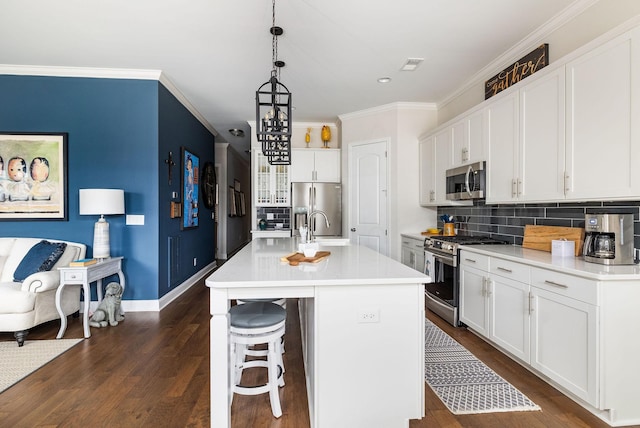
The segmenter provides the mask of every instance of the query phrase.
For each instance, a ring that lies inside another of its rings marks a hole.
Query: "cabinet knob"
[[[352,232],[356,232],[356,228],[351,228],[350,231]]]

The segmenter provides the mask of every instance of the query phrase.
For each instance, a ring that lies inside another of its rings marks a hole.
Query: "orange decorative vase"
[[[331,131],[329,127],[330,126],[323,125],[321,131],[321,140],[323,141],[324,147],[325,148],[329,148],[328,143],[330,141],[331,137]]]

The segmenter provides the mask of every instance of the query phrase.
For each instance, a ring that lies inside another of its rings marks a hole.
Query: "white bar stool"
[[[272,413],[277,419],[282,413],[279,396],[279,387],[284,386],[284,366],[282,356],[282,340],[285,330],[286,309],[272,302],[251,302],[234,306],[229,310],[230,320],[231,366],[232,392],[244,395],[257,395],[269,392]],[[268,380],[266,384],[258,386],[247,387],[239,385],[241,380],[243,370],[251,367],[266,367],[268,371]],[[259,344],[267,344],[267,350],[251,350],[247,347]],[[266,356],[266,360],[258,359],[245,361],[246,355],[259,356]]]
[[[286,299],[282,298],[257,298],[255,299],[237,299],[236,302],[238,304],[242,304],[259,302],[270,302],[278,305],[286,309]],[[285,353],[284,341],[284,337],[282,337],[281,344],[281,353]],[[252,350],[247,351],[247,355],[256,355]],[[263,354],[256,354],[261,355]]]

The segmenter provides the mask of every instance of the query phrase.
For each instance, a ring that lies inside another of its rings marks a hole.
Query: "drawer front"
[[[71,282],[76,281],[79,283],[83,283],[85,280],[86,271],[64,271],[63,276],[65,282]]]
[[[587,303],[597,305],[597,291],[598,283],[597,281],[557,272],[538,268],[531,268],[531,285],[538,288],[542,289]]]
[[[424,249],[424,240],[417,239],[404,236],[403,235],[401,241],[403,246],[413,249],[420,249],[420,250]]]
[[[530,277],[530,266],[498,258],[491,257],[490,262],[490,267],[489,271],[493,274],[528,284]]]
[[[465,266],[471,267],[487,272],[489,271],[489,256],[461,250],[460,253],[460,265]]]

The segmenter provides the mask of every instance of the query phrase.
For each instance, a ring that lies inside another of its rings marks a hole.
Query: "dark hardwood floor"
[[[210,425],[209,408],[209,293],[203,282],[193,287],[160,313],[128,313],[124,322],[117,326],[92,330],[92,336],[4,392],[0,394],[0,427],[70,427],[93,426],[126,427],[206,427]],[[543,408],[538,412],[518,412],[457,416],[452,415],[435,395],[426,387],[426,417],[420,421],[411,421],[410,427],[607,427],[604,423],[472,334],[462,329],[454,329],[435,316],[428,317],[503,377]],[[279,420],[272,417],[267,394],[251,397],[235,395],[232,408],[232,426],[238,428],[309,428],[309,420],[296,305],[288,304],[285,363],[285,386],[281,391],[283,415]],[[60,321],[47,323],[33,329],[26,340],[54,339]],[[70,317],[66,338],[82,338],[82,319]],[[11,333],[0,333],[0,340],[13,340]],[[248,382],[261,380],[248,378]]]

